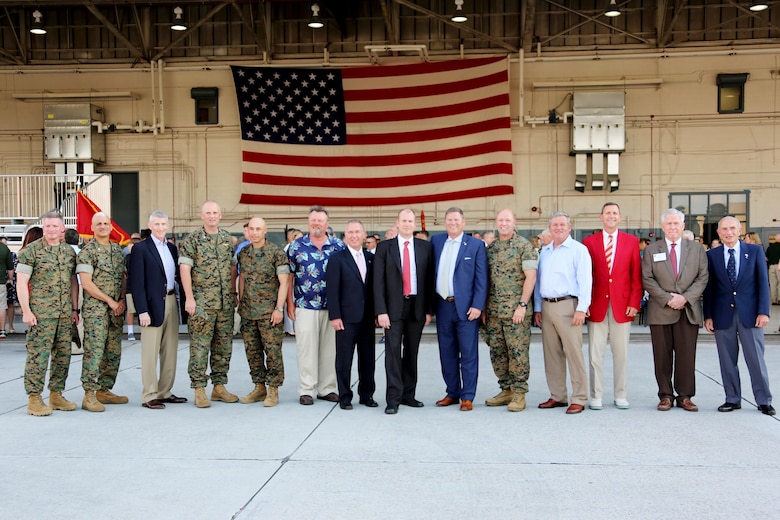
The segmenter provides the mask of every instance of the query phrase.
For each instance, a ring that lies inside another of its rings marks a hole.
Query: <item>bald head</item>
[[[247,237],[254,247],[260,247],[264,245],[267,232],[267,227],[264,219],[257,217],[253,217],[248,222],[246,229],[246,233]]]

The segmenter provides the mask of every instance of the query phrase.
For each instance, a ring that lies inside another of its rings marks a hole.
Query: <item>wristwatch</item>
[[[275,310],[283,313],[284,311],[283,307],[278,307],[278,306],[273,309]]]
[[[527,303],[527,302],[522,301],[519,303],[520,307],[526,308],[528,304]]]

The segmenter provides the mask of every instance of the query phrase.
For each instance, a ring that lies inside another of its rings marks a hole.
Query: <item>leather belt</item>
[[[408,295],[404,295],[404,299],[408,300],[415,299],[416,297],[416,295],[412,294]]]
[[[168,296],[176,294],[174,293],[176,292],[172,289],[173,290],[168,290],[166,294],[168,295]]]
[[[562,301],[576,298],[575,296],[567,295],[568,296],[564,296],[555,298],[543,298],[543,300],[550,303],[554,303]]]
[[[453,303],[455,302],[455,298],[451,296],[450,297],[442,298],[443,300],[448,302]]]

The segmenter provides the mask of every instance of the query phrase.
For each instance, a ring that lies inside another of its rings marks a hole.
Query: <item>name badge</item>
[[[663,252],[659,253],[653,254],[653,261],[656,262],[660,262],[664,261],[668,258],[667,257],[665,252]]]

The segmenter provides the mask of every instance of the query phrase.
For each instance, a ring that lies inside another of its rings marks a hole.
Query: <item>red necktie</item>
[[[409,241],[405,241],[404,244],[403,259],[402,268],[403,286],[403,290],[404,296],[409,296],[412,290],[411,285],[411,269],[410,262]]]
[[[605,250],[605,257],[608,269],[611,274],[612,269],[613,255],[613,237],[610,233],[608,236],[608,243]]]
[[[675,249],[676,243],[672,243],[671,246],[670,259],[672,266],[673,272],[675,279],[678,277],[678,266],[676,250]]]

